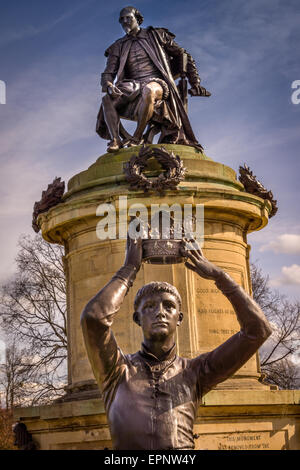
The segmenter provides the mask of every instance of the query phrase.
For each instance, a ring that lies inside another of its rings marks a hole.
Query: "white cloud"
[[[296,264],[294,264],[288,267],[284,266],[282,269],[282,273],[284,277],[283,276],[284,281],[288,284],[300,284],[300,266]]]
[[[277,254],[277,253],[290,254],[300,254],[300,235],[294,234],[286,234],[288,233],[277,236],[274,240],[270,241],[266,244],[260,247],[259,251],[262,252],[268,251],[272,251]]]
[[[282,277],[270,280],[270,284],[275,287],[278,287],[282,285],[300,285],[300,266],[296,264],[294,264],[290,266],[283,266],[281,270],[282,276]]]

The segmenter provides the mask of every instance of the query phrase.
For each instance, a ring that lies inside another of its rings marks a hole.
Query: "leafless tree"
[[[11,410],[18,406],[25,406],[48,403],[60,393],[60,387],[57,382],[50,365],[45,366],[40,364],[40,358],[35,355],[28,347],[20,347],[15,339],[7,342],[4,360],[0,365],[0,403],[7,410]]]
[[[6,410],[12,409],[17,406],[26,401],[26,395],[30,394],[29,388],[26,384],[30,374],[30,368],[28,362],[27,355],[24,349],[18,348],[14,340],[11,344],[7,344],[4,361],[0,365],[0,397],[2,405],[5,405]]]
[[[263,309],[273,327],[273,334],[260,350],[261,369],[265,376],[265,381],[276,385],[280,388],[293,389],[300,387],[300,375],[299,368],[293,359],[299,357],[300,335],[300,301],[291,302],[285,296],[281,295],[270,287],[268,276],[264,276],[260,268],[252,263],[251,268],[251,274],[253,297]]]
[[[300,389],[300,379],[299,368],[292,361],[286,358],[280,360],[269,365],[264,365],[264,372],[266,376],[268,383],[276,385],[281,389]]]
[[[31,404],[44,403],[63,393],[66,382],[66,366],[67,348],[66,287],[63,263],[63,248],[44,241],[40,235],[35,237],[25,236],[19,242],[20,249],[17,256],[17,272],[14,278],[3,286],[0,299],[0,325],[14,346],[14,353],[9,347],[6,362],[7,367],[11,367],[14,359],[18,364],[18,355],[20,351],[15,344],[23,345],[22,356],[22,371],[27,374],[27,385],[31,383]]]

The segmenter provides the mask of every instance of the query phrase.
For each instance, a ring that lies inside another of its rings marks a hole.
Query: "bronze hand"
[[[208,97],[212,94],[203,87],[198,84],[198,85],[191,86],[193,87],[187,91],[192,96],[203,96]]]
[[[209,261],[205,257],[200,247],[196,241],[192,239],[191,241],[183,240],[181,251],[181,254],[189,260],[185,262],[185,266],[198,274],[205,279],[209,279],[216,280],[220,275],[223,272],[221,268],[218,267]],[[189,245],[192,241],[195,249],[191,250]]]
[[[110,82],[107,82],[107,91],[111,98],[114,99],[121,97],[123,94],[117,87]]]
[[[141,237],[133,239],[129,236],[129,232],[127,235],[127,239],[126,254],[124,265],[125,266],[131,265],[131,266],[135,267],[136,271],[138,272],[141,266],[142,260],[142,241]]]

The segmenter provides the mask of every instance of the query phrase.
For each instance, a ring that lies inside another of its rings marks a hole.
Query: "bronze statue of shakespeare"
[[[189,360],[177,356],[175,350],[175,334],[183,319],[180,296],[176,288],[167,283],[155,282],[146,285],[138,291],[135,300],[133,319],[142,329],[144,338],[140,352],[126,355],[121,351],[111,330],[113,320],[134,280],[142,261],[142,239],[133,240],[128,239],[127,251],[124,265],[113,277],[109,283],[92,298],[83,310],[81,322],[88,355],[97,381],[102,392],[114,450],[185,450],[194,448],[193,425],[201,398],[216,385],[234,374],[258,349],[271,333],[271,328],[260,308],[231,277],[204,257],[201,250],[188,251],[186,242],[182,241],[182,255],[187,258],[186,267],[205,278],[214,280],[217,286],[232,304],[241,327],[240,331],[214,350]]]
[[[135,7],[125,7],[120,13],[119,21],[125,31],[126,35],[112,44],[106,51],[107,65],[101,79],[102,91],[107,94],[103,97],[97,121],[96,132],[103,138],[109,140],[108,151],[113,152],[124,146],[134,146],[143,143],[151,143],[156,133],[161,133],[158,143],[169,143],[191,145],[202,149],[193,132],[186,112],[187,96],[186,76],[191,86],[189,92],[191,96],[210,96],[209,92],[200,85],[200,79],[193,58],[174,41],[175,36],[165,28],[155,28],[151,26],[145,29],[140,27],[143,21],[143,16]],[[136,121],[137,126],[133,136],[129,135],[120,122],[120,118]],[[177,86],[174,80],[180,76],[181,80]]]

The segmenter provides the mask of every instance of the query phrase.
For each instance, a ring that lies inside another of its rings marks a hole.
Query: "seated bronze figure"
[[[113,277],[109,283],[92,298],[83,310],[81,322],[88,355],[97,381],[102,392],[114,449],[119,450],[185,450],[194,448],[193,425],[201,398],[216,385],[233,375],[257,350],[271,334],[271,328],[262,311],[249,295],[227,274],[204,257],[200,248],[194,251],[187,250],[186,242],[182,242],[182,256],[188,259],[185,266],[204,278],[214,280],[216,285],[231,302],[241,326],[241,330],[215,349],[192,359],[185,359],[176,355],[175,337],[176,331],[183,319],[180,296],[176,288],[167,283],[155,282],[146,285],[138,291],[135,300],[133,319],[142,329],[144,337],[141,350],[134,354],[125,354],[121,351],[111,330],[113,320],[134,280],[142,262],[142,239],[133,240],[128,239],[127,252],[124,265]]]
[[[101,79],[102,91],[106,93],[102,100],[102,104],[98,115],[96,131],[103,138],[109,140],[108,151],[113,152],[124,146],[132,146],[152,143],[155,134],[161,132],[158,143],[167,143],[191,145],[202,149],[193,132],[187,114],[187,91],[186,76],[191,86],[189,92],[191,96],[210,96],[209,92],[200,85],[200,79],[193,58],[174,41],[175,36],[166,29],[149,27],[145,29],[140,27],[143,21],[143,16],[135,7],[126,7],[121,11],[119,20],[124,30],[126,35],[111,45],[106,51],[107,65]],[[121,123],[121,118],[138,122],[133,136],[129,135]],[[180,77],[182,78],[177,86],[174,80]]]

